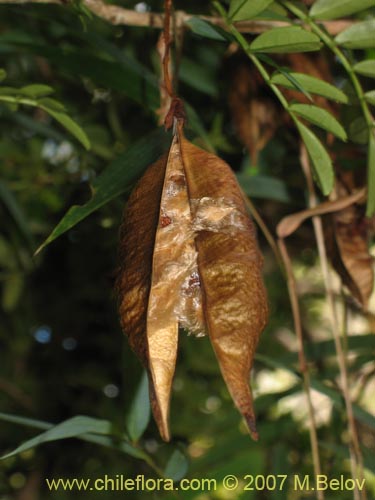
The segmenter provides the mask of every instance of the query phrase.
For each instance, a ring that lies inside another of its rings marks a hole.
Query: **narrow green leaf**
[[[375,213],[375,137],[373,129],[370,133],[370,137],[368,149],[368,195],[366,215],[371,218]]]
[[[56,120],[72,134],[86,149],[90,149],[90,142],[86,134],[81,127],[66,114],[67,113],[52,110],[52,109],[43,105],[39,106],[49,114]]]
[[[303,52],[319,50],[321,46],[319,38],[314,34],[296,26],[292,26],[290,27],[274,28],[259,35],[250,45],[250,50],[256,52],[280,53]]]
[[[0,420],[25,426],[39,429],[43,430],[47,430],[53,427],[53,425],[49,423],[42,421],[38,420],[11,414],[4,413],[0,412]]]
[[[54,89],[49,86],[42,84],[32,84],[23,87],[19,89],[19,92],[24,95],[35,98],[43,97],[51,94],[54,93]]]
[[[293,89],[296,89],[304,94],[309,100],[309,101],[313,101],[313,100],[310,93],[293,77],[289,71],[286,71],[282,69],[284,68],[280,68],[279,70],[282,76],[284,76],[287,81],[289,81],[292,86]]]
[[[174,481],[178,481],[182,479],[186,475],[188,468],[188,462],[186,457],[180,450],[176,449],[173,452],[168,461],[164,471],[164,476]]]
[[[365,95],[365,98],[367,102],[373,105],[375,105],[375,90],[364,93],[366,94]]]
[[[0,82],[4,80],[6,77],[6,71],[4,69],[0,69]]]
[[[368,77],[375,78],[375,59],[371,60],[368,60],[362,61],[354,65],[353,70],[357,73]]]
[[[348,16],[355,13],[374,6],[374,0],[317,0],[313,5],[310,11],[310,16],[324,20],[335,19],[342,17]]]
[[[25,442],[21,445],[11,452],[1,457],[3,459],[13,456],[44,443],[78,436],[83,434],[90,433],[106,435],[110,434],[111,427],[111,423],[105,420],[101,420],[85,416],[76,416],[53,427],[33,438]]]
[[[230,5],[229,12],[229,16],[232,21],[243,21],[248,20],[253,18],[262,12],[273,3],[273,0],[231,0]]]
[[[148,380],[147,373],[144,372],[135,396],[131,406],[130,411],[127,417],[127,431],[132,441],[137,441],[143,434],[148,425],[151,416],[149,399]]]
[[[344,129],[334,116],[326,110],[314,105],[296,103],[291,105],[289,109],[305,119],[329,132],[333,134],[343,141],[347,141],[347,135]]]
[[[355,24],[351,26],[336,36],[335,40],[337,44],[342,46],[346,48],[357,49],[375,48],[375,18],[370,20],[366,21]]]
[[[193,33],[197,34],[205,38],[221,41],[226,41],[230,35],[226,33],[223,29],[219,28],[204,20],[196,17],[193,17],[188,20],[186,24],[190,27]]]
[[[132,185],[144,170],[164,152],[167,145],[170,141],[170,137],[162,129],[158,129],[139,141],[116,159],[109,166],[101,175],[97,177],[93,183],[93,197],[84,205],[71,207],[43,244],[38,248],[37,253],[48,244],[80,222],[93,212],[98,209],[117,196],[130,189]]]
[[[297,126],[311,160],[316,181],[324,195],[328,195],[332,191],[334,183],[334,173],[331,159],[323,145],[312,131],[300,122],[297,120]]]
[[[293,78],[305,91],[313,93],[338,102],[344,103],[348,103],[348,97],[341,90],[327,82],[306,74],[292,72],[288,75]],[[277,85],[280,85],[286,88],[294,90],[301,90],[295,85],[293,85],[293,81],[289,79],[284,74],[276,73],[271,77],[271,82]]]
[[[282,23],[293,24],[292,23],[291,19],[286,16],[274,11],[275,10],[267,9],[254,17],[254,20],[281,21]]]
[[[84,434],[74,436],[81,440],[117,449],[127,454],[136,458],[145,459],[147,458],[146,454],[141,450],[134,447],[123,438],[120,443],[114,443],[112,437],[95,434],[86,433]],[[0,412],[0,420],[42,430],[52,430],[55,426],[48,422],[38,420]],[[10,456],[9,454],[4,457],[0,457],[2,459]],[[87,419],[91,419],[91,417],[82,417]],[[64,424],[64,422],[58,425]],[[13,455],[16,452],[12,452]]]
[[[58,112],[66,112],[66,109],[64,105],[58,101],[52,98],[48,97],[44,97],[38,100],[38,102],[40,107],[44,107],[47,111],[50,110]]]

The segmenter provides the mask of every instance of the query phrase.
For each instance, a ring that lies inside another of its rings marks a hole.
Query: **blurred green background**
[[[285,280],[261,232],[258,239],[265,257],[265,278],[270,302],[270,322],[261,339],[254,367],[253,380],[260,441],[252,442],[227,392],[208,339],[181,335],[171,409],[172,443],[163,443],[150,416],[142,369],[119,328],[113,286],[117,265],[118,230],[127,195],[144,168],[168,145],[168,135],[154,132],[157,124],[159,62],[155,48],[159,32],[150,28],[114,27],[87,14],[78,3],[64,6],[43,5],[0,5],[0,65],[8,75],[1,85],[17,88],[36,83],[54,88],[53,98],[64,104],[67,114],[86,132],[92,147],[87,151],[77,138],[40,107],[0,103],[0,284],[1,290],[0,451],[3,455],[39,433],[45,423],[58,424],[79,414],[111,423],[102,445],[69,437],[26,450],[0,462],[0,500],[23,499],[110,498],[127,495],[123,492],[48,491],[44,478],[94,478],[119,474],[130,478],[142,473],[149,478],[166,474],[175,477],[222,479],[227,473],[243,477],[247,474],[313,474],[305,400],[298,371],[297,349]],[[260,153],[255,166],[238,140],[227,103],[234,59],[228,54],[227,45],[186,32],[180,68],[179,93],[189,104],[189,134],[197,144],[215,151],[232,165],[272,232],[283,215],[305,207],[304,181],[299,164],[296,132],[283,126]],[[346,442],[346,418],[336,381],[338,371],[327,318],[324,293],[311,224],[307,223],[290,241],[296,274],[304,285],[301,303],[306,339],[306,351],[311,364],[323,472],[332,478],[350,474]],[[356,335],[349,340],[351,381],[360,382],[355,391],[356,415],[364,455],[369,496],[375,495],[374,382],[374,344],[371,323],[355,308],[351,313]],[[72,205],[82,205],[90,199],[93,183],[109,170],[108,182],[115,191],[121,178],[121,194],[102,206],[33,257],[34,251],[47,237]],[[294,500],[315,498],[314,493],[294,491],[289,481],[282,491],[227,492],[221,487],[215,492],[192,491],[176,496],[166,493],[127,492],[130,498],[245,499]],[[199,1],[190,1],[189,13],[211,13]],[[352,492],[328,492],[326,499],[352,499]],[[143,6],[160,12],[162,2],[150,1]],[[136,3],[123,0],[121,5],[132,9]],[[335,69],[337,81],[343,78],[340,68]],[[176,8],[187,8],[186,2],[176,2]],[[94,432],[101,422],[92,420]]]

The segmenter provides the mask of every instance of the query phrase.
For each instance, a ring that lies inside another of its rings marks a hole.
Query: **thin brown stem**
[[[349,447],[352,478],[354,479],[358,478],[363,479],[363,460],[358,437],[350,394],[348,374],[345,355],[340,336],[340,330],[335,303],[334,296],[325,243],[322,221],[320,216],[314,216],[312,219],[316,238],[321,267],[325,285],[326,295],[331,313],[330,320],[339,367],[341,388],[344,398],[348,422],[349,440]],[[309,196],[309,206],[312,208],[317,205],[317,199],[311,173],[311,169],[307,152],[303,144],[301,147],[301,162],[306,178]],[[360,491],[357,487],[353,492],[355,500],[366,499],[366,493],[364,490]]]
[[[258,225],[260,229],[267,241],[270,247],[274,254],[280,268],[283,273],[285,272],[283,262],[277,243],[257,209],[250,199],[247,196],[241,188],[242,193],[248,210]]]
[[[308,411],[310,422],[309,428],[310,442],[312,452],[315,477],[321,474],[321,468],[315,417],[311,396],[311,388],[309,371],[304,351],[302,324],[295,278],[290,258],[284,240],[280,238],[278,241],[280,252],[286,270],[288,287],[289,294],[292,310],[294,325],[298,343],[298,354],[300,369],[303,379],[303,386],[306,396]],[[317,490],[317,500],[324,500],[324,494],[322,490]]]
[[[170,25],[172,8],[172,0],[165,0],[164,30],[164,51],[163,64],[164,82],[166,90],[170,97],[173,98],[174,96],[174,92],[172,82],[170,75],[170,58],[171,36],[171,29]]]

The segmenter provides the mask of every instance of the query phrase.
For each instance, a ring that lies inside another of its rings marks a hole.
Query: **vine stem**
[[[243,190],[244,189],[240,188],[247,207],[249,212],[256,222],[267,241],[270,247],[274,254],[278,264],[281,272],[285,275],[284,263],[276,241],[268,227],[255,206],[250,199]]]
[[[170,48],[171,44],[170,33],[170,25],[171,15],[173,4],[172,0],[165,0],[164,30],[163,32],[164,42],[164,54],[162,62],[163,62],[163,68],[164,82],[166,90],[170,97],[173,98],[174,96],[174,92],[172,82],[169,71],[170,63]]]
[[[308,411],[310,422],[309,428],[310,442],[312,452],[315,476],[321,475],[321,467],[315,418],[314,409],[312,404],[310,376],[304,350],[302,326],[301,317],[295,279],[290,258],[285,243],[283,239],[278,239],[278,245],[280,252],[275,253],[280,255],[284,264],[286,275],[295,329],[299,347],[298,351],[300,371],[302,375],[304,392],[306,396]],[[289,103],[276,85],[272,83],[269,74],[264,66],[256,55],[249,50],[249,44],[243,36],[234,26],[228,17],[226,12],[219,2],[213,2],[216,8],[225,21],[230,31],[256,67],[267,84],[271,89],[283,107],[289,114],[295,123],[299,122],[289,107]],[[317,500],[324,500],[324,494],[322,490],[317,490]]]
[[[326,292],[331,312],[330,318],[339,367],[340,373],[341,385],[344,397],[348,421],[348,427],[350,439],[349,448],[351,456],[351,466],[353,479],[358,473],[363,479],[363,459],[354,418],[352,403],[350,395],[348,375],[345,354],[341,341],[336,309],[332,289],[331,280],[323,231],[322,222],[320,217],[313,217],[313,224],[316,237],[321,266],[324,279]],[[364,118],[368,127],[369,135],[369,147],[371,147],[372,136],[373,132],[373,117],[365,99],[363,88],[348,59],[332,38],[328,35],[307,15],[294,4],[288,0],[283,1],[283,5],[295,15],[303,22],[307,24],[311,29],[326,45],[336,56],[341,62],[351,80],[360,103]],[[309,194],[309,200],[310,206],[316,206],[316,198],[308,157],[305,151],[304,157],[301,162],[304,168]],[[366,492],[355,488],[354,495],[356,499],[362,498],[366,499]],[[369,185],[372,186],[371,180],[373,173],[369,171]]]
[[[290,109],[288,101],[277,86],[272,82],[267,70],[258,57],[250,50],[248,42],[240,32],[236,28],[228,17],[226,12],[219,2],[214,2],[214,5],[222,17],[226,20],[227,26],[239,45],[241,46],[255,66],[284,109],[292,119],[296,125],[300,122],[294,112]]]
[[[339,367],[341,386],[344,397],[348,423],[348,427],[350,439],[349,446],[351,469],[353,479],[359,476],[363,480],[363,460],[361,452],[355,423],[352,404],[350,394],[348,373],[345,355],[340,336],[340,331],[334,297],[325,243],[321,216],[313,216],[312,219],[318,250],[328,303],[331,312],[330,316],[330,320]],[[309,196],[309,206],[312,208],[317,205],[317,199],[312,178],[308,155],[305,147],[301,144],[301,163],[306,179]],[[355,500],[366,499],[366,495],[365,490],[360,491],[357,486],[353,491]]]
[[[332,37],[319,27],[319,26],[312,18],[307,15],[293,3],[289,0],[285,0],[281,3],[302,22],[311,28],[311,29],[326,45],[336,56],[340,60],[352,83],[360,104],[365,121],[368,128],[368,140],[369,144],[368,157],[370,159],[375,142],[375,125],[374,118],[366,101],[364,92],[361,84],[350,62],[343,52]],[[370,189],[375,188],[375,166],[370,164],[368,159],[368,185]],[[371,216],[375,210],[375,200],[371,201],[371,196],[369,195],[367,207],[367,215]]]
[[[298,354],[300,370],[302,376],[303,386],[306,397],[310,422],[309,428],[310,442],[313,460],[315,477],[321,474],[321,467],[316,426],[315,415],[311,395],[311,384],[309,371],[304,349],[302,324],[296,282],[291,262],[284,238],[279,238],[278,243],[281,256],[284,263],[287,279],[288,289],[292,310],[295,331],[298,343]],[[317,500],[324,500],[324,495],[323,490],[317,490]]]
[[[348,59],[332,38],[322,30],[314,20],[307,15],[294,4],[288,0],[282,2],[286,8],[307,25],[310,26],[311,30],[328,46],[341,62],[344,68],[348,74],[352,82],[361,106],[366,123],[370,130],[371,128],[372,130],[374,119],[365,99],[363,88]]]

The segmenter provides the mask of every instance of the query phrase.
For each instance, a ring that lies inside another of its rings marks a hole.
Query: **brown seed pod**
[[[268,312],[266,294],[261,275],[262,258],[257,245],[254,227],[247,214],[243,197],[234,175],[229,166],[219,158],[198,148],[184,138],[181,121],[176,128],[170,151],[147,170],[130,197],[125,213],[121,234],[120,255],[120,270],[117,285],[119,295],[121,323],[132,347],[148,371],[152,409],[162,437],[169,441],[168,415],[171,388],[176,362],[179,326],[198,336],[208,333],[218,360],[222,374],[235,404],[244,416],[253,437],[257,437],[249,377],[253,359],[259,336],[266,323]]]

